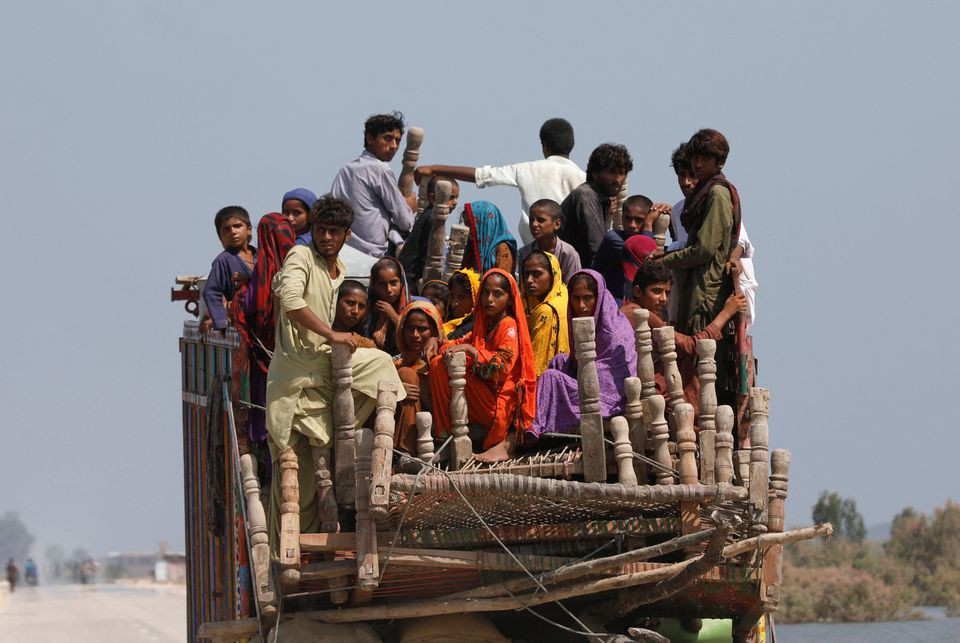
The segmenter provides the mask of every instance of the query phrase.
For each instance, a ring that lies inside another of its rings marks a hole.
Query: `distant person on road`
[[[331,190],[332,196],[349,203],[355,218],[346,244],[375,257],[382,257],[392,253],[393,249],[401,244],[413,225],[416,208],[416,194],[412,193],[407,199],[403,196],[398,186],[397,178],[389,164],[397,152],[404,130],[403,115],[399,112],[369,116],[364,127],[364,150],[358,158],[346,164],[336,175]]]
[[[569,158],[574,145],[574,131],[572,125],[564,118],[551,118],[544,122],[539,131],[543,159],[498,167],[492,166],[475,167],[434,165],[420,166],[416,171],[418,182],[424,177],[440,174],[476,184],[480,188],[503,185],[517,187],[521,196],[521,209],[518,229],[521,241],[525,245],[535,241],[529,230],[529,215],[532,204],[541,199],[550,199],[559,203],[575,188],[586,180],[586,173]]]
[[[15,563],[13,558],[10,558],[6,567],[6,575],[9,586],[12,594],[19,576],[19,571]]]

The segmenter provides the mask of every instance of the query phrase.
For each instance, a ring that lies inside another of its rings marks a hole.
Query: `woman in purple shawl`
[[[625,406],[624,379],[636,375],[636,354],[634,332],[628,320],[619,310],[613,296],[607,289],[603,276],[592,270],[581,270],[573,275],[568,284],[569,291],[568,320],[572,330],[574,318],[593,314],[596,324],[596,365],[600,387],[600,403],[602,416],[606,419],[623,413]],[[557,354],[537,381],[537,414],[528,433],[534,440],[544,433],[576,433],[579,427],[580,415],[577,375],[578,365],[574,354]],[[571,331],[571,347],[575,341]]]

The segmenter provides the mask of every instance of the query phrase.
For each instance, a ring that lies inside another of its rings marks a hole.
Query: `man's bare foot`
[[[509,433],[504,440],[482,453],[474,455],[474,459],[480,462],[491,463],[507,461],[513,458],[515,454],[517,438],[516,432]]]

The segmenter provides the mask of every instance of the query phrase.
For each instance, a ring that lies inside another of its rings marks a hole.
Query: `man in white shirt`
[[[548,199],[561,203],[572,190],[586,181],[586,173],[568,157],[574,146],[574,132],[571,124],[563,118],[551,118],[543,123],[540,129],[540,140],[544,159],[498,167],[488,165],[480,167],[432,165],[418,167],[416,171],[417,181],[435,174],[440,174],[476,184],[479,188],[501,185],[518,187],[521,197],[521,209],[518,231],[524,246],[533,241],[529,228],[529,211],[531,204],[541,199]]]

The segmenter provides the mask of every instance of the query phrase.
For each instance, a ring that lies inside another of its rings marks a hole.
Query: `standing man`
[[[605,218],[611,206],[611,200],[617,196],[629,173],[633,168],[632,158],[624,145],[606,143],[600,145],[591,153],[588,163],[585,182],[571,192],[561,204],[563,223],[558,237],[575,247],[583,266],[591,266],[606,232]]]
[[[499,167],[489,166],[477,167],[432,165],[417,167],[416,174],[418,180],[436,174],[440,174],[476,184],[479,188],[501,185],[518,187],[521,197],[521,211],[518,231],[524,245],[532,243],[533,239],[529,229],[529,213],[532,203],[542,199],[549,199],[560,203],[575,188],[586,180],[586,174],[569,157],[574,145],[574,132],[571,124],[563,118],[551,118],[542,124],[539,135],[544,159]]]
[[[368,118],[364,128],[364,150],[360,157],[344,166],[335,177],[331,190],[332,196],[349,203],[354,213],[354,219],[347,245],[376,257],[386,256],[394,248],[402,243],[405,235],[412,228],[416,206],[416,194],[406,198],[400,192],[395,174],[389,165],[398,150],[404,129],[403,115],[397,111],[392,114],[375,115]]]

